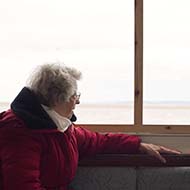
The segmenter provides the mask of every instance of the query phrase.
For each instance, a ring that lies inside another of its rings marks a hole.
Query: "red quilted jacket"
[[[23,105],[29,101],[23,102],[24,98],[23,94],[26,94],[21,91],[21,102],[18,96],[11,105],[12,109],[0,114],[0,190],[65,190],[69,189],[68,187],[74,176],[77,168],[78,160],[84,157],[92,156],[99,153],[134,153],[138,152],[140,141],[139,137],[120,134],[101,134],[89,131],[80,127],[73,126],[74,124],[67,129],[64,133],[54,128],[52,122],[44,112],[35,114],[35,103],[32,105],[33,114],[29,108],[19,105]],[[24,109],[24,112],[20,111]]]

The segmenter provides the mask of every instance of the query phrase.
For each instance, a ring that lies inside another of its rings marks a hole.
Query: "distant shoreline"
[[[96,107],[106,106],[123,107],[128,106],[132,106],[135,104],[132,102],[104,102],[106,103],[102,102],[93,102],[85,103],[87,102],[83,103],[83,102],[79,105],[82,106],[80,105],[87,107],[91,106]],[[190,107],[190,102],[181,102],[177,101],[167,102],[159,101],[161,102],[157,101],[159,102],[143,102],[144,106],[154,106],[152,107],[157,106],[161,107],[164,106],[179,106]],[[8,102],[0,102],[0,106],[6,106],[11,104]]]
[[[95,124],[124,124],[128,123],[129,124],[133,123],[134,119],[134,108],[133,103],[124,103],[100,104],[91,103],[91,104],[82,103],[77,106],[74,112],[77,116],[77,123],[82,124],[90,124],[88,123]],[[143,120],[144,124],[190,124],[190,104],[184,104],[184,101],[182,104],[171,102],[173,103],[164,103],[160,104],[156,103],[148,103],[144,105]],[[0,102],[0,112],[4,111],[10,108],[10,103],[4,102]]]

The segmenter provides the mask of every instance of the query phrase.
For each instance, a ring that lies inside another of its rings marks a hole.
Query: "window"
[[[190,60],[189,47],[190,37],[189,35],[190,31],[190,25],[188,21],[190,16],[189,10],[190,2],[187,0],[168,0],[166,1],[144,0],[144,73],[144,115],[143,120],[144,124],[190,124],[190,91],[188,87],[190,82],[189,72],[190,68],[189,64]]]
[[[83,78],[79,85],[81,93],[81,105],[77,107],[76,112],[80,124],[89,124],[90,129],[102,131],[172,133],[186,133],[189,129],[190,117],[190,93],[188,89],[189,80],[188,69],[189,53],[189,39],[188,35],[190,28],[188,22],[189,14],[187,10],[190,4],[187,0],[169,0],[165,1],[145,0],[103,0],[91,1],[85,0],[55,1],[35,0],[31,1],[21,0],[16,1],[8,0],[0,3],[0,20],[2,28],[0,32],[0,61],[4,68],[0,70],[0,88],[4,90],[0,92],[1,110],[5,109],[24,85],[28,74],[35,66],[46,62],[59,61],[71,66],[75,66],[83,72]]]
[[[99,0],[95,1],[81,0],[62,1],[58,0],[51,1],[39,0],[30,1],[20,0],[17,1],[10,0],[0,3],[1,11],[0,10],[2,28],[0,35],[1,40],[0,47],[2,53],[0,57],[0,61],[4,68],[0,72],[0,76],[7,79],[0,81],[1,89],[6,89],[1,92],[0,96],[1,102],[6,102],[10,103],[24,85],[28,74],[35,66],[45,62],[56,61],[64,62],[65,64],[76,67],[81,70],[84,76],[79,88],[82,94],[81,99],[81,105],[76,108],[79,123],[123,123],[133,123],[134,85],[134,20],[134,4],[133,0],[128,1],[122,0],[118,1],[114,0]],[[2,104],[2,110],[6,107]]]

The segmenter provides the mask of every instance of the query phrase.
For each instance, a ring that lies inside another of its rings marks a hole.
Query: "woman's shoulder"
[[[20,140],[22,136],[22,138],[28,138],[34,136],[35,138],[35,135],[33,135],[32,130],[28,129],[25,123],[10,109],[4,112],[0,113],[0,139],[4,141],[13,141]]]
[[[0,114],[0,131],[5,131],[14,130],[16,128],[21,128],[25,129],[26,127],[23,121],[18,117],[17,117],[11,109],[8,110],[1,113]]]

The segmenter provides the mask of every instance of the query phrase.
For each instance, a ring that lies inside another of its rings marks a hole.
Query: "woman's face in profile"
[[[73,114],[73,110],[75,109],[76,104],[79,104],[80,102],[80,95],[75,94],[70,97],[69,101],[65,102],[58,102],[53,108],[56,112],[60,114],[61,116],[66,117],[69,119],[71,118]]]
[[[69,116],[70,114],[69,118],[71,118],[73,114],[73,110],[75,109],[76,104],[80,104],[80,95],[74,94],[76,95],[71,96],[70,101],[69,100],[67,107],[68,105],[68,112],[70,109],[70,113]]]

